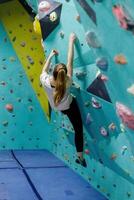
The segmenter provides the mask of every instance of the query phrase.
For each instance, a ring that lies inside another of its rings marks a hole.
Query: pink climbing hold
[[[119,22],[121,27],[125,29],[127,29],[127,24],[125,20],[126,17],[122,7],[119,5],[114,5],[112,9],[113,12]]]
[[[39,3],[39,11],[43,12],[47,12],[51,7],[51,4],[47,1],[43,1]]]
[[[84,152],[86,152],[84,153],[88,155],[89,153],[90,155],[90,151],[87,149],[86,148]]]
[[[13,108],[12,104],[6,104],[5,108],[10,112],[14,111],[13,110]]]
[[[107,131],[104,127],[101,127],[100,130],[101,135],[105,137],[108,136],[108,132]]]
[[[102,74],[100,78],[101,78],[102,81],[108,81],[108,77]]]
[[[126,106],[118,102],[116,104],[116,109],[117,113],[121,119],[124,125],[125,125],[129,128],[133,130],[134,130],[134,113]]]

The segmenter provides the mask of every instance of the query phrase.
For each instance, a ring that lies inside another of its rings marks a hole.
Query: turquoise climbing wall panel
[[[35,94],[31,86],[30,81],[28,81],[27,77],[23,68],[17,56],[17,55],[12,46],[5,30],[1,22],[0,25],[0,39],[1,37],[0,44],[0,80],[0,149],[30,149],[47,148],[49,144],[48,141],[48,136],[44,133],[49,132],[49,128],[47,120],[42,110]]]
[[[58,62],[66,62],[68,46],[68,40],[70,32],[75,32],[78,38],[75,45],[74,67],[74,71],[72,91],[73,95],[77,97],[77,101],[80,108],[83,121],[85,143],[84,152],[88,165],[86,170],[75,163],[76,153],[74,142],[74,132],[70,123],[66,117],[60,113],[56,113],[52,112],[51,124],[53,128],[50,135],[51,151],[63,160],[105,195],[109,199],[115,200],[124,199],[134,199],[134,172],[133,168],[134,156],[133,143],[134,123],[134,106],[133,102],[134,88],[134,80],[133,76],[134,70],[133,65],[134,61],[133,53],[134,37],[132,31],[127,30],[122,28],[120,23],[113,12],[113,6],[119,4],[121,8],[125,8],[129,14],[129,22],[134,23],[133,13],[134,7],[132,0],[126,1],[104,1],[78,0],[62,1],[58,0],[62,5],[62,10],[59,24],[55,29],[44,41],[45,51],[47,56],[52,48],[57,48],[59,52],[59,57],[52,61],[52,65]]]

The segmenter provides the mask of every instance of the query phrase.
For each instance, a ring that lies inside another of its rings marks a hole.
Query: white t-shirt
[[[66,91],[63,98],[62,99],[58,105],[59,106],[55,106],[54,103],[53,97],[53,93],[55,89],[56,88],[52,87],[50,81],[52,80],[52,76],[48,74],[48,73],[44,71],[40,76],[40,79],[41,83],[45,90],[47,94],[49,101],[50,104],[52,108],[53,108],[60,111],[66,110],[70,108],[70,105],[72,101],[72,97],[73,98],[71,94],[70,93],[70,88],[72,84],[72,79],[70,78],[67,82]]]

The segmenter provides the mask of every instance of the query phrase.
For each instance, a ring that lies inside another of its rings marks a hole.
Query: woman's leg
[[[75,144],[78,156],[82,159],[83,159],[83,126],[80,112],[76,101],[74,97],[73,100],[71,104],[69,109],[61,112],[63,112],[63,113],[67,115],[72,124],[75,131]]]

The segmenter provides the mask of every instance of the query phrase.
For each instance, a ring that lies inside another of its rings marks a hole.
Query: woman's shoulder
[[[51,75],[46,72],[43,72],[40,77],[41,83],[45,86],[50,86],[51,79]]]

